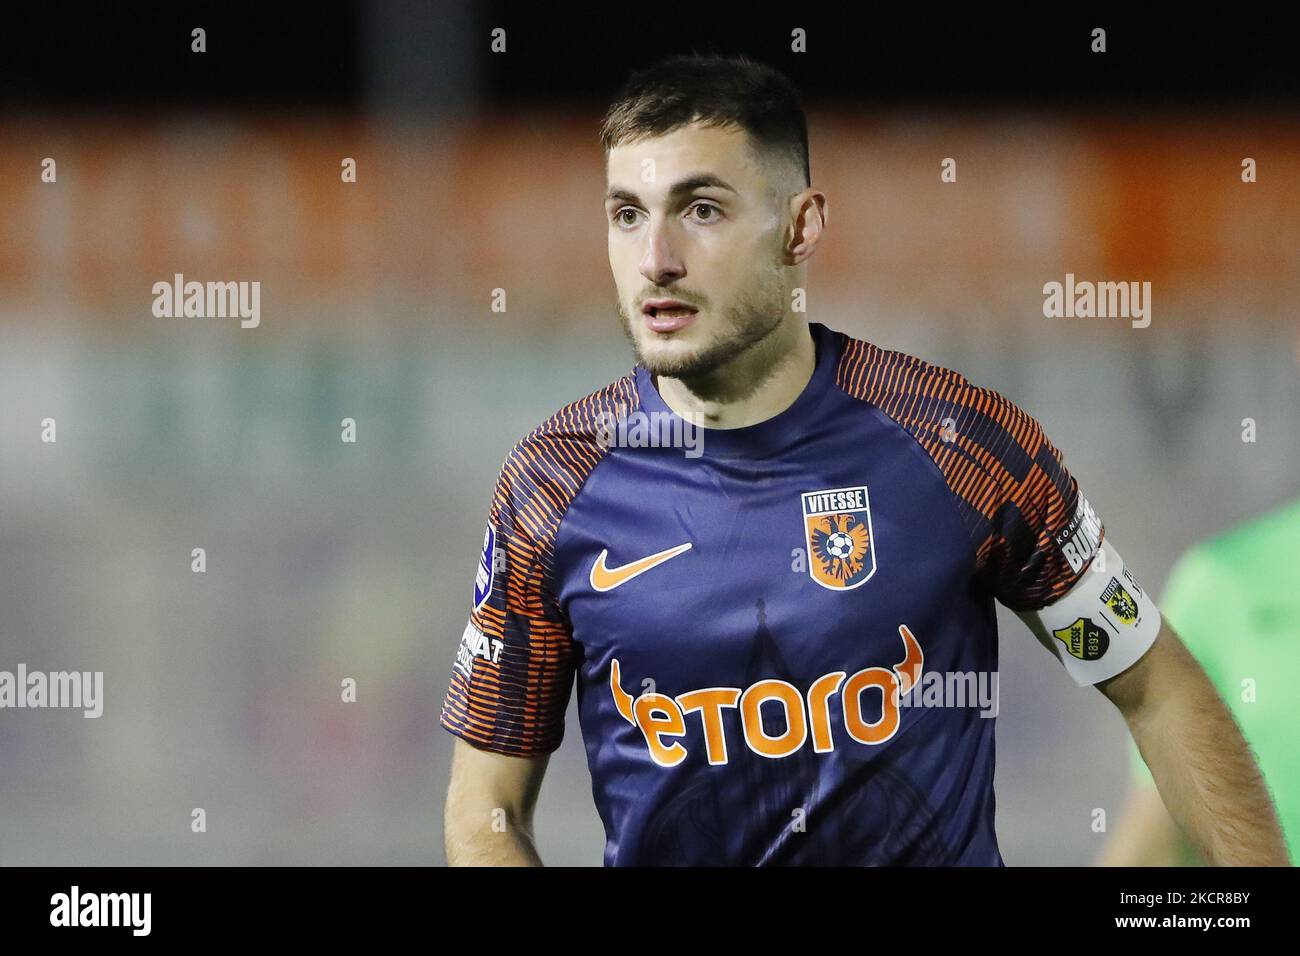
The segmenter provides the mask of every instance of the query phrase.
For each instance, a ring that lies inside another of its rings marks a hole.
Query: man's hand
[[[1120,710],[1173,818],[1208,865],[1285,866],[1290,864],[1276,812],[1256,763],[1236,723],[1203,670],[1167,623],[1163,623],[1155,643],[1133,666],[1096,686]]]
[[[444,835],[447,863],[452,866],[543,866],[535,848],[532,833],[532,815],[550,755],[531,758],[512,757],[480,750],[457,737],[454,747],[450,779],[444,817]]]

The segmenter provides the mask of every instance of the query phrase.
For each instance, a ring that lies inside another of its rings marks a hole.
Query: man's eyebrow
[[[714,188],[727,190],[738,195],[738,191],[727,182],[712,174],[703,173],[689,176],[673,184],[669,191],[670,200],[703,188]],[[636,203],[640,204],[640,199],[636,194],[628,190],[612,186],[605,196],[605,202],[616,200]]]

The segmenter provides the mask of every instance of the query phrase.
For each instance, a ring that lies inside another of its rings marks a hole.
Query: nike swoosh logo
[[[602,550],[592,567],[590,574],[590,583],[593,589],[600,592],[610,591],[643,573],[691,549],[692,545],[690,542],[656,553],[616,568],[607,568],[606,563],[608,549]]]

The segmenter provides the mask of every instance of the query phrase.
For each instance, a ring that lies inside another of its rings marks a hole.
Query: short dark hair
[[[601,126],[600,141],[606,152],[623,143],[647,137],[663,135],[697,121],[709,126],[742,128],[759,148],[786,154],[802,172],[805,186],[811,185],[806,118],[798,91],[791,80],[777,69],[742,56],[691,53],[671,56],[631,75],[608,110]]]

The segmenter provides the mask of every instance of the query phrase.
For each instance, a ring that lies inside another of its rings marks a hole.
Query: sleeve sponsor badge
[[[495,540],[496,536],[493,528],[490,523],[486,529],[479,563],[476,574],[473,611],[479,610],[491,595],[494,577],[494,560]]]

